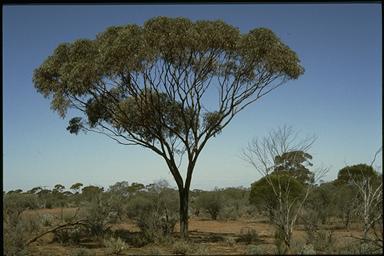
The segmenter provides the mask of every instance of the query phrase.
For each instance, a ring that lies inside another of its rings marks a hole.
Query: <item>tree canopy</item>
[[[176,138],[189,145],[198,143],[205,133],[208,137],[217,133],[235,113],[239,111],[246,105],[260,97],[270,89],[268,85],[277,80],[295,79],[304,72],[297,55],[270,30],[265,28],[254,29],[243,35],[238,29],[221,21],[199,21],[193,22],[185,18],[158,17],[148,20],[142,27],[137,25],[114,26],[97,35],[95,40],[82,39],[69,43],[60,44],[55,50],[34,73],[33,79],[37,90],[45,96],[53,98],[50,107],[64,117],[70,107],[80,110],[85,116],[72,118],[67,129],[72,133],[76,133],[81,129],[96,129],[124,143],[132,142],[152,146],[158,142],[171,139],[170,144]],[[219,88],[218,109],[210,110],[201,101],[202,97],[214,83]]]
[[[352,182],[353,179],[355,182],[362,181],[365,179],[378,178],[378,175],[373,168],[373,167],[366,164],[356,164],[358,165],[347,166],[341,169],[338,173],[336,183],[343,184],[348,184]]]
[[[313,158],[310,154],[300,150],[295,151],[284,152],[282,155],[277,155],[274,160],[275,164],[274,171],[277,172],[286,172],[292,175],[297,179],[302,182],[313,183],[314,181],[314,174],[306,167],[314,165],[309,161]]]
[[[280,190],[276,192],[281,193],[281,199],[286,200],[286,203],[290,203],[299,198],[304,197],[305,187],[301,182],[286,173],[271,173],[268,177],[264,177],[257,181],[251,184],[251,189],[249,199],[251,203],[257,206],[267,209],[275,209],[278,205],[278,199],[274,191],[274,187],[280,188]]]

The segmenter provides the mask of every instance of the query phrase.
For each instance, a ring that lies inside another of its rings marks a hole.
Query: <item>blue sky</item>
[[[76,182],[104,186],[108,186],[118,181],[150,183],[160,179],[167,179],[173,187],[174,181],[162,159],[148,150],[135,146],[121,146],[108,138],[95,134],[70,135],[66,130],[68,119],[62,119],[49,109],[49,101],[35,91],[32,81],[32,73],[52,52],[61,43],[83,38],[93,39],[97,33],[104,31],[109,26],[133,23],[142,25],[147,19],[157,16],[186,17],[192,20],[207,19],[220,19],[239,28],[244,33],[255,27],[269,27],[298,54],[306,71],[298,80],[291,81],[266,96],[238,115],[224,131],[207,145],[198,162],[192,182],[192,188],[211,189],[215,187],[248,186],[261,176],[239,157],[241,149],[254,137],[263,137],[270,130],[283,125],[290,125],[304,135],[315,134],[318,138],[310,152],[313,156],[315,165],[330,166],[330,171],[324,180],[331,180],[335,178],[339,169],[347,164],[366,163],[371,161],[375,151],[382,145],[382,59],[381,4],[295,4],[197,5],[89,5],[3,6],[3,182],[4,190],[20,188],[25,190],[37,186],[52,186],[58,183],[68,186]],[[381,154],[376,164],[381,165]]]

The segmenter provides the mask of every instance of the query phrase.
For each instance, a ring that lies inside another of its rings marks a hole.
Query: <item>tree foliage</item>
[[[193,22],[185,18],[173,18],[159,17],[148,20],[143,26],[132,25],[111,27],[99,34],[94,40],[82,39],[59,45],[55,50],[34,73],[33,80],[38,91],[47,97],[52,97],[51,107],[64,117],[69,107],[82,110],[88,120],[78,117],[70,120],[68,130],[74,134],[84,127],[93,128],[101,125],[109,128],[118,137],[128,134],[130,139],[134,138],[148,142],[176,136],[185,139],[200,130],[209,130],[211,134],[218,132],[224,120],[240,110],[244,104],[261,96],[262,92],[268,84],[277,79],[296,79],[303,71],[296,54],[280,41],[271,30],[264,28],[253,29],[248,34],[240,34],[238,29],[221,21],[201,21]],[[216,111],[204,111],[199,100],[210,85],[210,80],[215,78],[220,84],[220,108]],[[245,102],[250,95],[255,97]],[[197,142],[196,136],[191,140]]]
[[[257,181],[252,184],[249,198],[250,202],[255,205],[265,209],[273,209],[277,208],[279,203],[274,191],[273,190],[274,187],[281,189],[277,192],[282,194],[281,198],[285,200],[288,204],[304,196],[305,187],[302,183],[291,176],[284,173],[278,173],[280,174],[272,173],[268,178],[264,177]],[[272,185],[269,183],[271,181]]]
[[[224,206],[224,199],[221,191],[216,190],[214,191],[204,192],[200,194],[197,200],[196,204],[207,212],[213,220],[216,220]]]
[[[373,168],[373,167],[366,164],[356,164],[358,165],[347,166],[341,169],[338,174],[337,179],[337,183],[346,184],[350,184],[353,180],[357,182],[357,181],[361,181],[366,178],[376,178],[379,176],[378,175]]]
[[[284,152],[283,154],[275,156],[275,163],[274,172],[280,172],[284,171],[292,175],[301,182],[312,183],[314,182],[314,174],[306,167],[314,165],[308,160],[312,160],[312,156],[308,153],[299,150],[295,151]]]

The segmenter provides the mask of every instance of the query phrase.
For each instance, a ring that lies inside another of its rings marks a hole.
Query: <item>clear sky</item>
[[[266,27],[271,29],[290,47],[297,52],[306,71],[298,80],[289,82],[266,96],[238,115],[221,134],[209,142],[198,161],[192,182],[192,188],[211,189],[215,187],[248,186],[261,176],[239,157],[241,150],[252,138],[265,136],[269,130],[284,125],[290,125],[304,135],[315,134],[318,138],[310,152],[313,156],[315,165],[331,166],[326,181],[335,178],[339,169],[348,164],[366,163],[371,161],[375,152],[382,145],[382,28],[380,4],[293,4],[197,5],[64,5],[53,5],[3,6],[3,182],[4,190],[20,188],[25,190],[37,186],[52,186],[58,183],[68,186],[76,182],[104,186],[108,186],[118,181],[150,183],[160,179],[166,179],[175,187],[173,179],[162,159],[148,150],[133,146],[121,146],[103,135],[89,134],[70,135],[66,130],[69,117],[63,120],[49,108],[50,101],[35,91],[32,81],[33,71],[51,54],[58,44],[82,38],[94,39],[95,35],[110,26],[134,23],[142,25],[147,19],[157,16],[186,17],[192,20],[207,19],[220,19],[239,28],[244,33],[255,27]],[[381,154],[376,164],[381,165]]]

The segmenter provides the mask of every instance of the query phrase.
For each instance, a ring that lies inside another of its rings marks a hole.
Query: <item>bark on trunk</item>
[[[180,234],[182,239],[187,240],[188,238],[188,204],[189,200],[188,193],[189,195],[187,188],[186,190],[185,188],[180,191],[179,189],[180,205]]]

